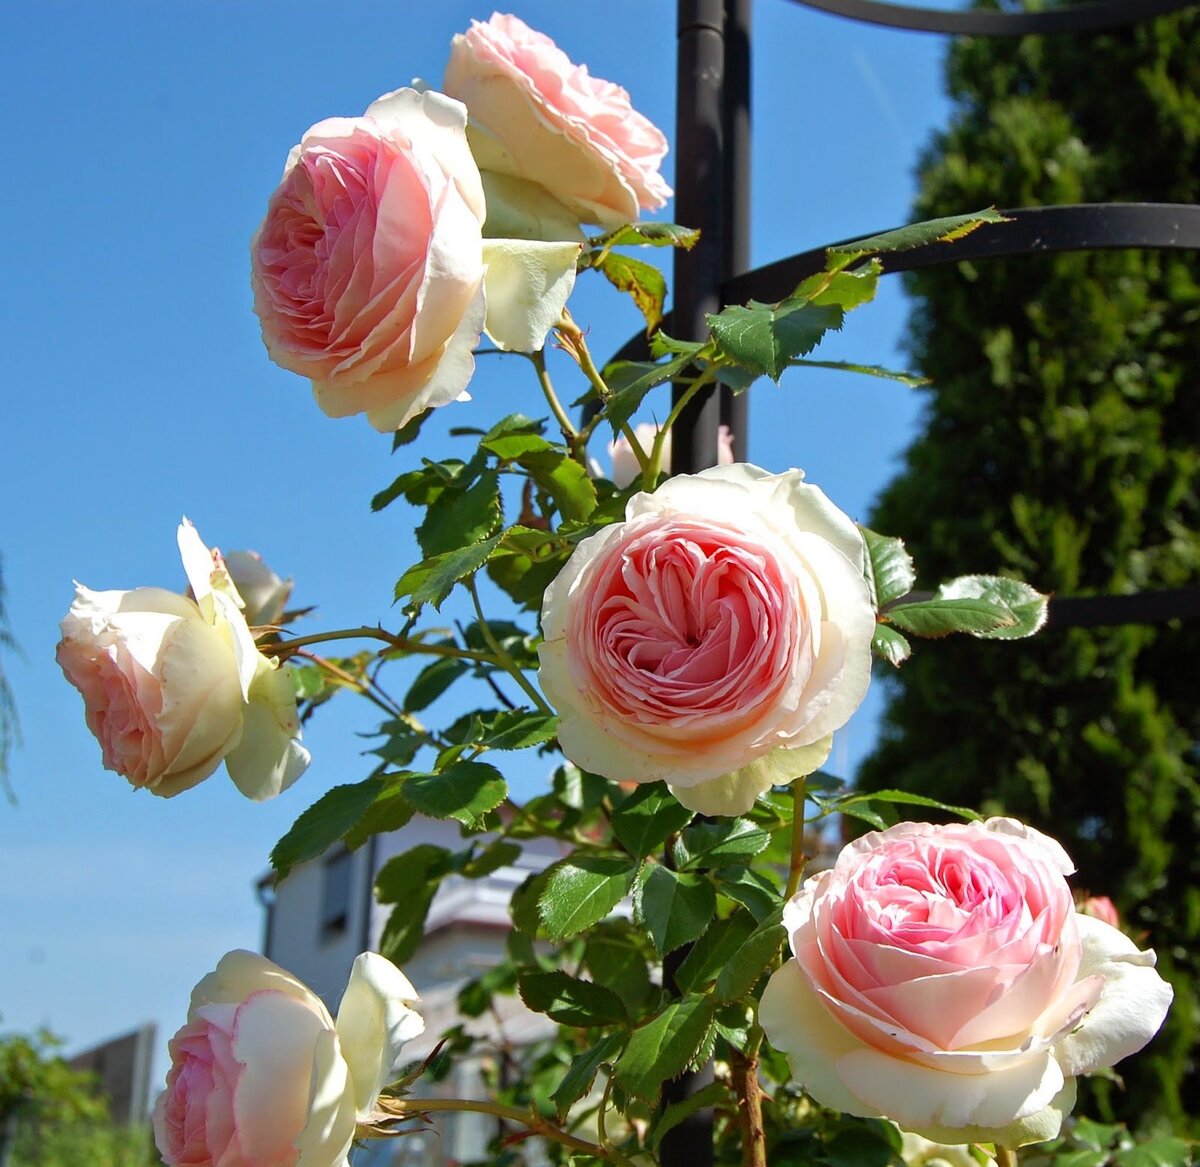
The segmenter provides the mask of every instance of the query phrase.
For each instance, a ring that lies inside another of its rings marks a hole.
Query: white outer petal
[[[321,1000],[295,976],[261,955],[247,950],[233,950],[221,958],[215,969],[200,980],[192,991],[189,1008],[189,1020],[197,1008],[210,1004],[238,1004],[254,992],[268,990],[284,992],[303,1002],[320,1015],[328,1028],[333,1029],[333,1020]]]
[[[256,653],[259,667],[249,691],[248,702],[244,710],[242,736],[236,747],[225,756],[225,764],[230,777],[241,793],[254,801],[262,801],[275,796],[295,782],[304,772],[311,760],[309,752],[299,744],[300,727],[291,679],[286,669],[273,667],[266,659]]]
[[[356,1107],[360,1118],[366,1118],[374,1108],[380,1089],[386,1084],[404,1044],[422,1033],[425,1027],[423,1018],[409,1007],[418,1000],[416,991],[401,971],[387,959],[375,953],[363,953],[356,958],[348,984],[339,1006],[336,1025],[343,1056],[350,1069]]]
[[[1174,995],[1171,986],[1156,973],[1154,950],[1141,951],[1125,934],[1096,918],[1079,915],[1077,921],[1084,956],[1076,979],[1098,974],[1105,978],[1101,997],[1074,1029],[1055,1044],[1054,1052],[1066,1075],[1080,1074],[1111,1065],[1144,1047],[1162,1025]]]
[[[818,769],[828,758],[832,743],[830,736],[806,746],[794,748],[779,748],[734,772],[715,779],[686,786],[669,785],[670,792],[685,807],[703,814],[725,816],[741,815],[750,810],[758,796],[774,785],[791,782]]]
[[[582,245],[573,241],[553,242],[512,239],[484,239],[483,260],[486,266],[484,281],[487,303],[486,332],[500,349],[507,351],[536,352],[544,346],[547,335],[559,318],[575,283],[577,259]]]

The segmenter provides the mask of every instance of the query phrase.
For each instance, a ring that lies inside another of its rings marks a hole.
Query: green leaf
[[[455,681],[470,669],[470,664],[461,658],[451,657],[438,657],[420,671],[402,701],[405,712],[414,713],[425,709]],[[452,645],[453,641],[445,640],[438,643]]]
[[[769,922],[762,925],[749,937],[717,977],[715,991],[718,999],[728,1001],[736,1000],[748,994],[765,970],[773,964],[781,946],[787,938],[786,928],[776,922]]]
[[[715,1003],[706,997],[688,997],[671,1003],[659,1014],[646,1024],[634,1030],[616,1066],[615,1082],[629,1092],[651,1103],[657,1100],[663,1082],[683,1072],[705,1041],[712,1023]]]
[[[417,812],[436,819],[453,818],[468,826],[476,826],[487,812],[500,805],[507,795],[507,785],[499,771],[485,763],[459,760],[438,773],[409,776],[404,785],[404,796]]]
[[[853,271],[819,272],[803,281],[796,289],[791,298],[806,300],[815,304],[833,304],[849,311],[873,299],[877,289],[878,279],[883,269],[878,260],[872,259]]]
[[[638,1010],[649,997],[653,987],[645,954],[637,942],[638,935],[627,921],[600,924],[589,934],[584,953],[584,963],[595,982],[612,988],[631,1010]]]
[[[968,575],[943,583],[935,595],[935,599],[945,600],[978,599],[1004,608],[1014,617],[1014,624],[976,633],[980,637],[993,639],[1016,639],[1031,636],[1042,628],[1047,618],[1048,598],[1020,580],[984,575]]]
[[[385,736],[384,742],[369,752],[380,758],[385,765],[402,768],[408,766],[422,746],[428,743],[429,737],[423,726],[413,718],[393,718],[383,723],[380,728],[380,735]]]
[[[613,857],[570,856],[547,869],[538,905],[538,914],[552,939],[560,940],[578,933],[605,918],[629,891],[636,869],[626,859]]]
[[[545,1014],[560,1024],[585,1027],[626,1023],[628,1019],[625,1008],[617,994],[604,986],[570,976],[561,970],[528,973],[521,976],[518,983],[518,990],[522,1000],[534,1012]]]
[[[883,615],[886,620],[907,632],[926,638],[937,638],[957,632],[964,632],[978,636],[1000,629],[1015,627],[1017,618],[1006,608],[980,599],[935,599],[894,606],[886,610]]]
[[[533,419],[520,413],[508,414],[488,430],[481,440],[481,445],[503,437],[522,434],[543,434],[545,430],[546,419]]]
[[[666,280],[662,272],[651,264],[618,253],[610,252],[594,264],[619,291],[629,294],[645,319],[648,332],[652,332],[662,320],[664,304],[667,292]]]
[[[558,573],[570,552],[569,544],[558,534],[517,525],[510,528],[503,534],[501,546],[494,552],[487,565],[488,576],[517,603],[535,609],[539,608],[546,588]]]
[[[722,970],[736,955],[744,943],[756,929],[756,921],[747,911],[739,909],[725,919],[714,922],[695,942],[675,973],[676,984],[685,994],[699,991],[718,976]]]
[[[397,601],[407,596],[411,597],[408,608],[415,611],[425,604],[431,604],[436,610],[444,602],[456,582],[478,570],[488,559],[499,543],[502,536],[498,534],[481,543],[439,555],[410,567],[396,583],[395,596]]]
[[[375,897],[382,903],[394,903],[404,906],[417,894],[433,886],[452,869],[452,855],[447,849],[430,843],[421,843],[388,860],[380,869],[375,878]]]
[[[362,815],[357,823],[342,836],[347,848],[353,850],[362,845],[373,835],[399,830],[411,820],[414,811],[403,795],[403,780],[392,780],[380,793]]]
[[[828,361],[796,358],[789,362],[789,368],[816,368],[847,372],[895,381],[913,388],[929,384],[929,379],[918,375],[874,365],[866,365],[843,361]]]
[[[716,894],[712,884],[705,876],[689,873],[675,873],[658,863],[644,867],[636,892],[635,910],[645,925],[658,953],[663,956],[701,935],[712,923],[716,915]]]
[[[745,906],[759,923],[771,918],[777,909],[781,896],[781,888],[762,872],[754,871],[744,866],[732,866],[720,869],[713,873],[717,879],[718,890],[724,895]]]
[[[771,834],[747,819],[738,818],[698,824],[687,829],[680,839],[676,849],[676,865],[680,870],[717,866],[723,863],[745,861],[765,850],[771,843]]]
[[[559,1085],[550,1096],[561,1121],[573,1104],[589,1092],[601,1065],[612,1062],[619,1053],[625,1040],[625,1035],[619,1031],[603,1037],[597,1044],[574,1059]]]
[[[517,461],[527,470],[532,478],[553,500],[562,518],[568,520],[585,521],[595,509],[597,498],[594,483],[582,465],[564,453],[552,450],[524,454]]]
[[[900,632],[886,625],[877,624],[872,639],[872,650],[875,655],[897,667],[911,656],[911,644]]]
[[[1113,1158],[1118,1167],[1182,1167],[1190,1161],[1191,1144],[1186,1140],[1173,1136],[1160,1136],[1116,1152]]]
[[[902,540],[879,534],[860,524],[859,528],[863,536],[867,552],[864,573],[876,609],[909,593],[912,589],[916,579],[913,561],[907,552]]]
[[[284,878],[293,866],[319,856],[356,824],[384,788],[384,779],[373,777],[358,783],[336,786],[325,794],[299,816],[289,830],[271,851],[270,860],[280,879]]]
[[[777,382],[792,359],[812,351],[828,330],[841,328],[844,311],[836,305],[818,305],[790,298],[774,305],[751,301],[745,306],[731,306],[707,319],[723,355],[752,372],[769,376]]]
[[[945,803],[930,797],[907,791],[892,789],[859,793],[853,793],[832,801],[833,808],[843,812],[864,803],[872,803],[879,802],[888,804],[921,806],[941,810],[967,820],[979,821],[983,816],[970,808]]]
[[[429,505],[425,518],[415,532],[422,552],[428,558],[481,542],[494,532],[501,522],[501,508],[498,471],[492,470],[484,473],[466,490],[447,490]]]
[[[615,435],[637,410],[651,389],[674,378],[692,363],[694,352],[677,355],[662,363],[638,362],[614,362],[605,367],[602,375],[613,392],[604,410]]]
[[[520,845],[503,840],[497,839],[484,848],[481,852],[465,862],[460,872],[465,878],[472,879],[482,878],[504,867],[512,864],[520,857],[522,850]]]
[[[555,770],[552,781],[553,789],[564,805],[573,810],[582,811],[590,810],[599,805],[610,792],[607,780],[597,775],[581,770],[572,763],[566,762]]]
[[[719,1105],[729,1101],[729,1089],[723,1082],[711,1082],[699,1090],[680,1101],[666,1107],[654,1124],[647,1141],[647,1147],[652,1153],[658,1150],[664,1136],[697,1111]]]
[[[407,422],[393,434],[392,451],[396,450],[415,441],[419,434],[421,427],[433,412],[433,408],[427,408]]]
[[[596,249],[620,246],[645,245],[658,247],[667,246],[681,247],[689,251],[700,238],[700,231],[664,222],[640,222],[642,223],[624,225],[608,232],[587,239],[589,248]]]
[[[643,858],[660,847],[668,837],[683,828],[692,819],[692,811],[681,805],[670,793],[663,782],[641,784],[617,806],[612,816],[613,833],[621,844],[637,858]]]
[[[479,740],[490,749],[505,751],[524,749],[547,742],[556,735],[558,723],[557,716],[521,708],[501,712],[486,726]]]
[[[906,250],[936,242],[948,242],[965,236],[984,224],[1008,221],[993,208],[986,208],[978,212],[923,221],[880,234],[838,245],[827,250],[831,261],[843,265],[868,255]]]
[[[396,905],[389,917],[380,939],[380,952],[394,963],[400,964],[409,960],[421,943],[427,914],[441,879],[451,870],[451,857],[449,852],[432,844],[420,844],[388,861],[380,870],[375,881],[376,898],[382,903],[392,903]]]

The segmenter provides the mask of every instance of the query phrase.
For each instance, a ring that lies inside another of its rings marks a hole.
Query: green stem
[[[572,445],[577,441],[579,434],[564,409],[554,389],[546,367],[544,349],[528,355],[535,368],[540,386],[566,440],[568,445]]]
[[[371,639],[380,640],[394,649],[411,653],[453,657],[489,663],[498,663],[487,653],[461,649],[453,646],[421,641],[395,635],[378,626],[363,626],[358,628],[337,630],[270,642],[258,646],[263,655],[286,657],[298,649],[309,645],[348,639]]]
[[[509,673],[530,699],[540,712],[551,715],[555,712],[525,676],[522,670],[497,641],[483,612],[473,577],[465,582],[472,600],[480,632],[492,653],[495,663]]]
[[[375,690],[375,686],[369,681],[358,679],[320,655],[302,650],[297,650],[297,655],[309,660],[347,687],[365,697],[391,717],[402,715],[402,710],[386,701]]]
[[[658,431],[651,450],[648,465],[643,466],[643,486],[645,490],[653,490],[661,471],[665,439],[683,411],[701,389],[713,382],[715,378],[716,367],[711,365],[691,381],[686,389],[673,406],[665,421]]]
[[[1014,1149],[997,1145],[996,1144],[994,1150],[995,1152],[994,1157],[998,1167],[1017,1167],[1018,1161],[1018,1152]]]
[[[803,875],[806,862],[804,806],[806,785],[806,777],[802,776],[793,782],[793,810],[791,851],[789,873],[784,895],[785,902],[790,900],[796,893]]]
[[[556,1141],[578,1152],[602,1159],[611,1157],[602,1146],[578,1138],[555,1126],[531,1109],[527,1111],[484,1100],[455,1099],[405,1098],[388,1100],[388,1111],[399,1119],[437,1112],[477,1112],[520,1124],[539,1135]]]

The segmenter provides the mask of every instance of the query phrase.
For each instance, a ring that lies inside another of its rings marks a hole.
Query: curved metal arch
[[[881,256],[885,274],[964,261],[1072,251],[1132,249],[1167,249],[1200,250],[1200,206],[1191,204],[1109,203],[1021,208],[1002,211],[1008,222],[985,224],[959,240],[922,246]],[[734,277],[723,285],[721,297],[723,304],[742,303],[751,298],[772,302],[785,298],[804,279],[824,268],[827,246],[797,254]]]
[[[855,20],[900,29],[956,35],[1015,36],[1034,34],[1081,34],[1140,22],[1152,17],[1198,6],[1198,0],[1099,0],[1041,12],[948,11],[877,0],[791,0],[806,7]]]
[[[1002,212],[1009,221],[984,225],[960,239],[887,254],[882,260],[885,274],[964,261],[1072,251],[1135,249],[1200,250],[1200,206],[1189,204],[1125,203],[1121,204],[1088,204],[1011,209]],[[806,251],[732,277],[721,285],[721,304],[743,303],[752,298],[774,303],[788,296],[802,280],[823,269],[828,247],[851,243],[852,239]],[[645,360],[649,351],[645,334],[639,333],[626,342],[612,359]],[[661,330],[672,335],[672,313],[665,314]]]

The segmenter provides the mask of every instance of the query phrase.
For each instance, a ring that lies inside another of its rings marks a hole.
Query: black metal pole
[[[706,314],[719,311],[723,264],[727,255],[725,239],[727,165],[724,158],[725,0],[678,0],[677,15],[676,218],[681,224],[701,230],[700,242],[690,251],[676,249],[673,273],[673,326],[680,339],[702,339],[707,333]],[[672,434],[672,472],[692,473],[716,463],[720,406],[718,393],[710,387],[692,400],[679,417]],[[684,389],[676,385],[672,398],[677,403]]]
[[[750,268],[751,178],[751,22],[752,0],[724,0],[725,14],[724,50],[725,54],[725,80],[723,104],[725,189],[723,233],[722,276],[725,282]],[[747,461],[749,436],[748,393],[736,396],[725,386],[720,392],[720,422],[732,431],[735,461]]]

